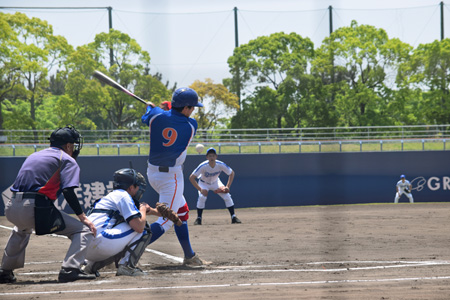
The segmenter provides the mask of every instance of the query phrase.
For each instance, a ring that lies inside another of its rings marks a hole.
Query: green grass
[[[362,145],[357,141],[352,142],[348,141],[339,145],[339,143],[324,142],[319,145],[318,143],[304,142],[301,145],[297,144],[282,144],[258,145],[241,143],[242,146],[225,144],[213,144],[205,145],[205,148],[214,147],[220,154],[239,154],[274,153],[299,153],[334,152],[377,152],[381,151],[385,152],[394,151],[431,151],[444,150],[444,143],[441,141],[427,141],[423,144],[421,141],[407,142],[403,142],[403,150],[401,141],[384,141],[382,145],[378,142],[363,142]],[[88,144],[83,147],[80,156],[94,156],[99,155],[110,156],[123,155],[127,156],[132,155],[148,155],[149,147],[147,144],[135,144],[127,145],[107,144],[98,144],[99,148],[94,144]],[[14,145],[15,149],[10,145],[4,144],[0,146],[0,156],[27,156],[37,151],[47,148],[49,146],[44,144],[36,145],[36,150],[33,145]],[[199,155],[195,150],[195,142],[188,149],[188,154],[193,155]],[[447,151],[449,146],[445,145]]]

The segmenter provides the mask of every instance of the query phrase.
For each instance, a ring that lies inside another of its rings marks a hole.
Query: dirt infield
[[[0,284],[0,299],[122,299],[135,296],[144,299],[356,299],[450,299],[450,276],[449,217],[450,203],[390,204],[237,209],[237,214],[244,224],[231,224],[226,210],[204,210],[204,226],[193,226],[194,216],[189,219],[191,240],[195,251],[203,258],[214,263],[206,268],[187,268],[181,266],[182,251],[172,229],[148,248],[141,260],[141,268],[148,272],[148,276],[141,278],[116,277],[113,269],[104,270],[95,281],[57,284],[57,274],[70,241],[61,237],[47,236],[32,236],[28,249],[25,268],[14,271],[18,279],[15,284]],[[2,251],[8,238],[10,224],[5,217],[0,217],[0,243]]]

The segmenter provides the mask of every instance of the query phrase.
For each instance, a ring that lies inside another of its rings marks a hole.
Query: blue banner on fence
[[[219,159],[228,164],[237,173],[231,188],[231,193],[236,208],[255,207],[348,204],[359,203],[386,203],[394,201],[396,184],[401,174],[405,174],[408,180],[412,183],[415,202],[437,202],[450,201],[450,151],[414,151],[409,152],[305,153],[289,154],[219,154]],[[83,208],[87,209],[93,200],[100,198],[112,189],[112,177],[115,170],[132,166],[146,176],[146,156],[80,156],[78,160],[81,170],[80,186],[76,191]],[[9,190],[25,158],[21,157],[0,157],[0,189],[3,201],[0,202],[0,215],[4,215],[4,206],[11,194]],[[188,177],[201,161],[205,160],[205,155],[189,155],[184,165],[185,197],[191,210],[195,210],[198,195],[196,189],[190,184]],[[223,200],[210,191],[205,208],[216,209],[225,207]],[[149,185],[142,199],[153,206],[158,200],[158,196]],[[68,213],[73,213],[62,196],[56,205]],[[222,173],[221,180],[226,184],[227,176]],[[409,200],[403,195],[400,202]]]

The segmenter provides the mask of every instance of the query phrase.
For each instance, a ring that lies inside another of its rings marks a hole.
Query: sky
[[[226,59],[232,55],[235,43],[234,7],[238,8],[238,41],[240,45],[247,43],[256,37],[282,31],[286,33],[295,32],[312,40],[316,49],[329,34],[329,6],[332,6],[333,30],[343,26],[349,26],[351,21],[355,20],[360,24],[366,24],[385,29],[390,38],[397,38],[415,47],[422,43],[427,43],[440,39],[440,1],[432,0],[379,0],[373,1],[359,0],[194,0],[40,0],[0,0],[0,12],[7,13],[22,12],[29,16],[46,20],[53,26],[54,34],[63,36],[75,47],[92,42],[96,34],[108,31],[108,12],[106,7],[112,7],[112,27],[129,35],[139,43],[143,49],[149,52],[151,59],[151,74],[162,73],[164,84],[168,80],[170,88],[176,82],[178,87],[191,85],[195,80],[204,80],[209,77],[216,83],[222,83],[222,79],[231,77]],[[444,2],[444,35],[450,37],[450,0]],[[56,10],[52,9],[16,9],[3,7],[98,7],[99,9]]]

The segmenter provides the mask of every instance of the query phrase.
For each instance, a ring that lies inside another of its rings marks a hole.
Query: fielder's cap
[[[206,153],[207,156],[210,152],[214,152],[212,153],[217,154],[216,150],[214,150],[216,149],[212,147],[208,149]]]
[[[400,178],[400,179],[405,178],[406,178],[405,175],[401,175]]]
[[[172,101],[171,103],[172,107],[179,107],[192,106],[203,107],[203,104],[199,102],[199,98],[197,92],[194,90],[190,88],[184,87],[178,89],[173,93],[172,97]]]
[[[165,105],[166,105],[169,110],[172,108],[172,105],[170,101],[165,101],[160,104]]]

